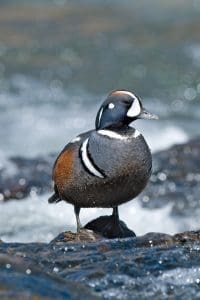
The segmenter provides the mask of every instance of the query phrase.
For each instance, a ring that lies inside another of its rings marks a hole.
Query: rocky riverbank
[[[200,231],[177,234],[173,236],[159,233],[149,233],[143,236],[133,238],[108,240],[100,238],[96,241],[90,241],[75,242],[73,234],[69,232],[61,234],[48,244],[38,243],[21,244],[17,243],[0,243],[0,299],[110,299],[170,299],[168,297],[184,299],[199,299],[200,295]]]

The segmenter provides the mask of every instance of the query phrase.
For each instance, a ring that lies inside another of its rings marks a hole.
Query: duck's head
[[[117,90],[110,93],[105,100],[101,106],[97,114],[96,119],[96,130],[100,129],[111,128],[122,128],[128,126],[132,122],[138,119],[159,119],[156,115],[149,113],[142,105],[142,103],[138,96],[133,93],[129,91],[123,90]]]

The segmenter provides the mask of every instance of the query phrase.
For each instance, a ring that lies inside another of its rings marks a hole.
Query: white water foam
[[[34,242],[32,241],[48,242],[61,232],[68,230],[76,231],[75,217],[72,205],[62,202],[55,205],[47,202],[49,195],[38,196],[34,195],[24,200],[14,200],[5,204],[3,203],[0,204],[1,215],[0,224],[0,239],[11,242]],[[182,222],[171,217],[170,214],[171,206],[169,205],[162,208],[152,210],[148,209],[142,208],[137,200],[134,200],[124,205],[120,206],[120,218],[127,223],[128,227],[135,231],[138,236],[150,232],[155,232],[176,233],[185,230],[185,225],[188,230],[197,228],[199,221],[199,216],[195,221],[193,216]],[[111,209],[91,208],[82,209],[80,215],[82,224],[84,225],[89,221],[101,215],[110,215],[112,211]]]
[[[147,142],[152,152],[163,150],[170,147],[175,144],[179,144],[184,143],[188,140],[188,136],[186,132],[182,129],[177,126],[173,125],[165,124],[158,124],[160,125],[154,123],[154,124],[147,125],[147,124],[143,125],[143,127],[138,126],[137,128],[141,128],[140,132],[144,135]]]

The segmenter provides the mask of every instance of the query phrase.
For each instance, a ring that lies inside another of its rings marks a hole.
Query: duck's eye
[[[116,106],[112,103],[109,103],[108,106],[109,109],[112,109]]]

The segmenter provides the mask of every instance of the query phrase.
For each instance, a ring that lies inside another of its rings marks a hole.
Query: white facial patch
[[[132,92],[120,90],[115,92],[116,94],[120,93],[119,94],[129,95],[133,100],[133,102],[127,113],[127,117],[134,118],[132,117],[137,117],[141,112],[141,108],[140,103],[137,97]]]
[[[110,109],[112,109],[116,106],[112,103],[109,103],[108,108]]]
[[[81,158],[84,165],[89,172],[95,176],[100,178],[104,178],[103,174],[100,173],[93,164],[89,157],[88,158],[88,153],[87,149],[89,138],[87,138],[83,143],[80,150],[81,150]]]
[[[135,98],[132,103],[131,106],[127,112],[127,117],[130,117],[131,118],[139,116],[139,115],[141,112],[141,107],[138,99],[136,98]]]

